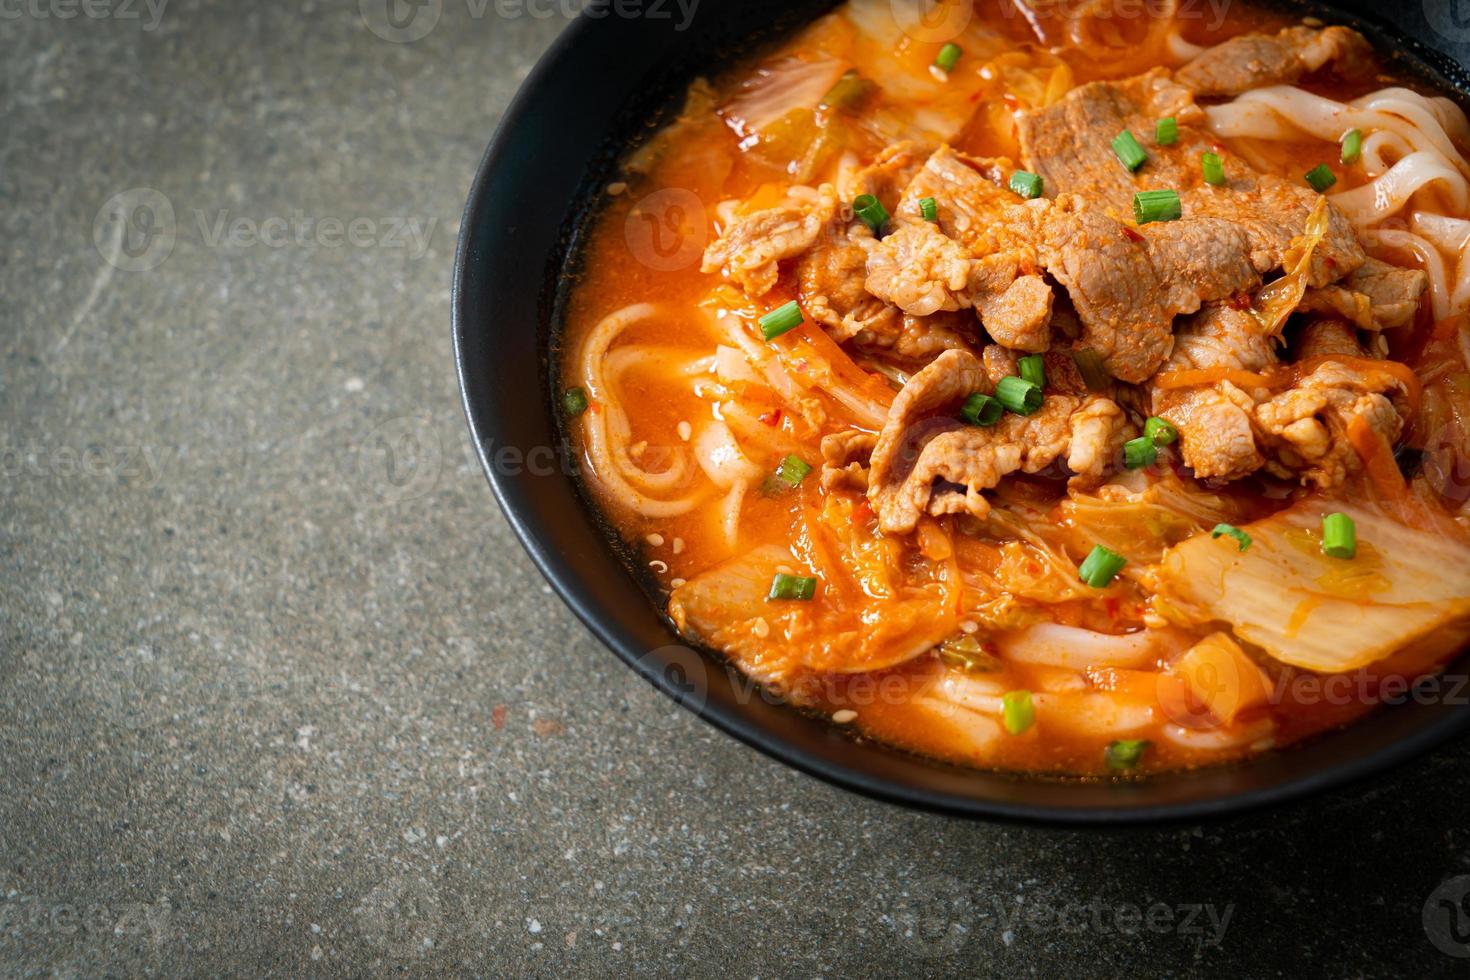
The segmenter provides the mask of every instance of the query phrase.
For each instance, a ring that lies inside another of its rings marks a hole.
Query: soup
[[[1433,678],[1470,635],[1470,325],[1470,269],[1460,259],[1470,235],[1470,126],[1453,101],[1400,77],[1352,30],[1230,4],[1227,17],[1174,3],[990,1],[909,7],[903,0],[852,0],[770,49],[689,88],[682,113],[626,157],[591,231],[563,327],[560,402],[592,496],[663,589],[669,618],[690,641],[720,651],[756,682],[863,735],[974,767],[1126,777],[1250,757],[1345,723]]]

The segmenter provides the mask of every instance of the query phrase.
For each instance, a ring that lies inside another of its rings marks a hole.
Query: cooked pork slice
[[[970,302],[989,334],[1001,344],[1032,352],[1045,350],[1049,342],[1049,325],[1053,300],[1051,288],[1040,275],[1034,239],[1034,212],[1021,206],[1021,198],[1001,185],[1011,167],[1009,161],[974,159],[945,146],[930,155],[904,191],[895,211],[895,220],[903,224],[929,224],[923,217],[920,202],[929,197],[935,201],[936,223],[941,233],[964,246],[970,256],[978,260],[972,268],[968,291]]]
[[[823,487],[829,489],[845,488],[866,491],[868,487],[868,463],[877,439],[876,435],[858,430],[847,430],[825,436],[820,445],[823,461],[820,479]]]
[[[893,208],[900,195],[929,157],[931,148],[914,141],[903,141],[884,148],[870,165],[842,173],[838,178],[838,186],[842,200],[850,202],[865,194],[874,196],[888,208]]]
[[[751,213],[733,221],[720,237],[705,249],[701,271],[707,273],[723,270],[752,297],[762,296],[774,286],[779,275],[779,261],[799,255],[813,245],[836,213],[838,201],[832,186],[823,184],[809,202],[799,201]]]
[[[1321,364],[1294,386],[1261,403],[1255,413],[1271,456],[1266,469],[1280,476],[1296,477],[1323,490],[1333,489],[1361,467],[1361,460],[1349,436],[1349,426],[1365,423],[1391,446],[1402,432],[1403,420],[1389,395],[1402,393],[1401,383],[1389,375],[1330,360]]]
[[[1075,395],[1087,395],[1089,390],[1074,359],[1072,345],[1066,344],[1051,349],[1042,355],[1045,379],[1045,392]],[[982,351],[982,362],[992,386],[998,383],[1003,377],[1019,374],[1018,362],[1022,354],[998,344],[989,344]]]
[[[1196,182],[1197,158],[1174,153],[1160,153],[1153,140],[1156,121],[1163,117],[1176,117],[1182,142],[1190,136],[1189,126],[1204,118],[1190,91],[1176,84],[1162,68],[1140,76],[1115,82],[1095,82],[1079,86],[1049,107],[1021,113],[1017,125],[1025,168],[1042,176],[1044,192],[1049,196],[1061,193],[1079,194],[1117,208],[1119,214],[1130,214],[1133,193],[1148,187],[1170,187],[1178,189]],[[1138,174],[1149,182],[1140,185],[1109,148],[1114,138],[1125,129],[1133,133],[1151,156]]]
[[[1165,390],[1152,388],[1152,411],[1172,423],[1180,432],[1179,448],[1183,459],[1197,477],[1233,480],[1258,470],[1266,461],[1257,448],[1255,425],[1256,397],[1227,379],[1212,384]],[[1251,314],[1223,305],[1211,305],[1178,323],[1174,351],[1163,371],[1224,368],[1259,373],[1278,361],[1270,340],[1262,335]]]
[[[1302,361],[1315,357],[1332,356],[1371,357],[1359,341],[1353,326],[1340,320],[1332,319],[1315,319],[1304,325],[1294,339],[1293,345],[1297,361]]]
[[[1371,61],[1371,47],[1361,35],[1346,27],[1332,26],[1321,29],[1295,25],[1274,35],[1250,34],[1238,36],[1206,50],[1175,73],[1177,81],[1201,96],[1230,96],[1263,86],[1290,83],[1332,62],[1338,75],[1353,77],[1361,74]]]
[[[1427,275],[1421,270],[1404,268],[1370,258],[1352,274],[1335,284],[1308,290],[1299,309],[1308,311],[1342,316],[1362,329],[1377,330],[1404,326],[1412,321],[1427,287]]]
[[[945,236],[935,225],[929,223],[903,224],[880,241],[872,239],[861,241],[867,255],[865,286],[870,293],[914,316],[925,316],[940,311],[952,311],[970,306],[969,281],[975,262],[958,243]]]
[[[1039,410],[1030,416],[1008,414],[992,427],[971,426],[958,419],[958,407],[970,393],[992,390],[982,362],[969,353],[951,350],[914,375],[898,395],[872,452],[867,491],[884,533],[899,534],[911,532],[921,516],[966,512],[983,519],[991,508],[981,492],[997,485],[1002,477],[1018,470],[1035,474],[1065,457],[1075,473],[1100,475],[1114,454],[1126,422],[1123,412],[1106,397],[1049,395]]]
[[[1080,343],[1097,351],[1109,373],[1125,381],[1140,382],[1152,375],[1168,356],[1172,346],[1171,326],[1177,308],[1171,304],[1142,236],[1100,212],[1088,209],[1080,199],[1065,196],[1043,214],[1040,224],[1040,257],[1048,272],[1067,290],[1084,328]]]
[[[941,352],[954,349],[967,350],[973,346],[975,319],[965,312],[941,312],[926,316],[903,315],[897,336],[891,338],[875,336],[866,343],[860,334],[857,342],[876,349],[888,348],[901,357],[912,360],[926,360]]]
[[[845,341],[860,337],[896,337],[900,332],[902,314],[897,308],[868,293],[865,287],[867,253],[859,242],[863,240],[872,241],[872,233],[859,222],[842,223],[834,221],[797,263],[798,292],[802,307],[815,320],[826,327],[835,340]]]
[[[1191,272],[1219,265],[1222,278],[1237,278],[1244,258],[1259,275],[1281,268],[1303,233],[1318,195],[1303,183],[1249,171],[1238,158],[1230,158],[1225,186],[1206,185],[1199,164],[1200,153],[1213,147],[1212,139],[1192,125],[1202,117],[1190,94],[1159,69],[1128,80],[1081,85],[1052,106],[1021,114],[1019,130],[1025,166],[1043,176],[1047,195],[1079,194],[1093,207],[1123,218],[1131,215],[1136,191],[1171,187],[1181,195],[1182,220],[1215,219],[1206,232],[1208,244],[1196,257]],[[1347,217],[1332,207],[1327,235],[1313,253],[1308,284],[1320,287],[1354,271],[1365,259],[1364,253]],[[1132,133],[1149,154],[1146,162],[1132,174],[1105,148],[1124,129]],[[1178,120],[1178,139],[1169,146],[1156,146],[1153,135],[1157,118],[1172,115]],[[1140,228],[1146,236],[1159,236],[1159,222]],[[1221,230],[1226,222],[1238,229],[1228,235]]]

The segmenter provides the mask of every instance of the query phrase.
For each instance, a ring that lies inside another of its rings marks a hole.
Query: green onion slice
[[[1042,356],[1038,354],[1022,356],[1018,362],[1018,372],[1020,377],[1039,387],[1045,387],[1045,375],[1044,360]]]
[[[1229,523],[1218,523],[1211,532],[1212,539],[1217,539],[1222,536],[1228,536],[1236,540],[1239,552],[1245,552],[1253,541],[1250,535]]]
[[[1035,712],[1031,692],[1024,690],[1015,690],[1004,694],[1002,700],[1004,726],[1011,735],[1021,735],[1035,724]]]
[[[566,415],[574,417],[584,412],[590,406],[585,390],[580,387],[573,387],[566,390],[563,395],[562,402],[563,409]]]
[[[1005,407],[1000,401],[988,395],[976,392],[970,395],[964,403],[961,409],[961,416],[969,423],[986,427],[996,424],[1004,413]]]
[[[889,214],[878,199],[872,195],[864,194],[855,199],[853,206],[855,213],[875,234],[879,233],[889,220]]]
[[[1177,119],[1171,116],[1160,119],[1156,125],[1155,140],[1158,145],[1171,145],[1177,142],[1178,134]]]
[[[1174,443],[1178,438],[1178,432],[1175,426],[1164,418],[1154,416],[1147,419],[1145,425],[1145,435],[1156,446],[1168,445]]]
[[[1182,213],[1182,207],[1177,191],[1165,189],[1135,192],[1133,204],[1135,217],[1138,224],[1144,224],[1157,221],[1169,221],[1178,219]]]
[[[934,62],[935,66],[946,72],[953,70],[963,52],[961,46],[951,42],[945,44],[940,50]]]
[[[1337,178],[1326,164],[1322,162],[1305,175],[1306,182],[1321,194],[1337,182]]]
[[[1130,770],[1137,767],[1151,743],[1147,740],[1119,740],[1111,742],[1106,748],[1104,755],[1105,762],[1108,768],[1115,771]]]
[[[1111,146],[1119,161],[1131,172],[1136,171],[1147,159],[1147,154],[1130,131],[1125,130],[1112,140]]]
[[[1222,159],[1217,153],[1206,151],[1201,154],[1201,165],[1204,181],[1209,184],[1218,186],[1225,184],[1225,177]]]
[[[1009,188],[1022,198],[1033,199],[1040,197],[1042,193],[1042,179],[1039,175],[1024,171],[1015,171],[1009,181]]]
[[[759,321],[762,332],[766,340],[771,340],[803,324],[803,316],[797,302],[793,300],[760,317]]]
[[[1322,535],[1321,550],[1328,556],[1341,559],[1354,559],[1357,549],[1355,523],[1348,515],[1338,512],[1323,516],[1322,522]]]
[[[814,597],[817,578],[790,575],[783,573],[777,573],[773,579],[767,600],[791,600],[808,601]]]
[[[1342,163],[1351,164],[1357,162],[1361,155],[1362,141],[1362,132],[1355,128],[1349,130],[1344,136],[1341,142],[1341,151],[1340,158]]]
[[[1093,348],[1082,348],[1073,350],[1073,359],[1088,389],[1094,392],[1106,390],[1110,384],[1111,378],[1107,371],[1100,354]]]
[[[1153,465],[1157,458],[1158,452],[1155,443],[1146,436],[1142,436],[1128,441],[1124,445],[1124,457],[1125,467],[1129,469],[1140,469]]]
[[[1106,588],[1126,564],[1124,557],[1101,545],[1096,544],[1079,568],[1079,579],[1094,588]]]
[[[813,468],[798,456],[791,454],[782,461],[775,474],[777,479],[789,487],[797,487]]]
[[[1040,408],[1045,398],[1040,387],[1025,378],[1014,376],[1009,376],[1001,379],[996,386],[994,396],[1007,409],[1017,414],[1030,415]]]
[[[919,200],[919,206],[922,217],[927,221],[932,222],[937,222],[938,220],[936,199],[932,197],[927,197]]]

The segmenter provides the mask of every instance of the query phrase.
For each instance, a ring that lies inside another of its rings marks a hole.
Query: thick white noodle
[[[699,497],[690,495],[669,499],[658,499],[643,492],[635,483],[650,490],[671,489],[676,477],[688,475],[689,463],[686,452],[673,450],[671,469],[656,472],[643,469],[629,454],[630,425],[616,393],[616,372],[609,378],[606,364],[611,345],[630,325],[657,315],[657,306],[641,302],[624,307],[603,318],[584,340],[578,363],[582,384],[595,407],[581,416],[586,451],[591,463],[592,474],[621,505],[647,517],[666,517],[686,513],[696,505]],[[621,370],[631,362],[614,362]]]

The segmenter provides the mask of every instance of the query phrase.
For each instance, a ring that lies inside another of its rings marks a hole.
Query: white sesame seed
[[[680,537],[675,537],[672,542],[672,550],[674,554],[680,554],[684,550],[685,544],[684,540]]]
[[[978,624],[973,621],[966,620],[959,623],[959,629],[966,634],[972,634],[978,631],[979,627]]]
[[[856,719],[858,715],[856,711],[851,709],[842,709],[837,711],[832,715],[832,719],[835,723],[842,724],[846,724]]]
[[[686,584],[686,579],[677,577],[670,580],[670,586],[676,589]]]
[[[648,544],[654,547],[661,547],[664,543],[664,539],[662,535],[657,533],[649,533],[645,539]]]
[[[768,636],[770,631],[769,623],[762,617],[758,617],[754,622],[752,629],[755,635],[760,638],[764,638]]]
[[[626,182],[618,181],[610,183],[607,187],[607,193],[611,196],[616,196],[620,195],[626,191],[628,186]]]
[[[661,574],[665,573],[669,570],[667,564],[659,560],[652,560],[648,563],[650,568]]]
[[[681,440],[687,441],[691,438],[692,432],[692,427],[688,421],[679,421],[677,428],[677,432]]]

